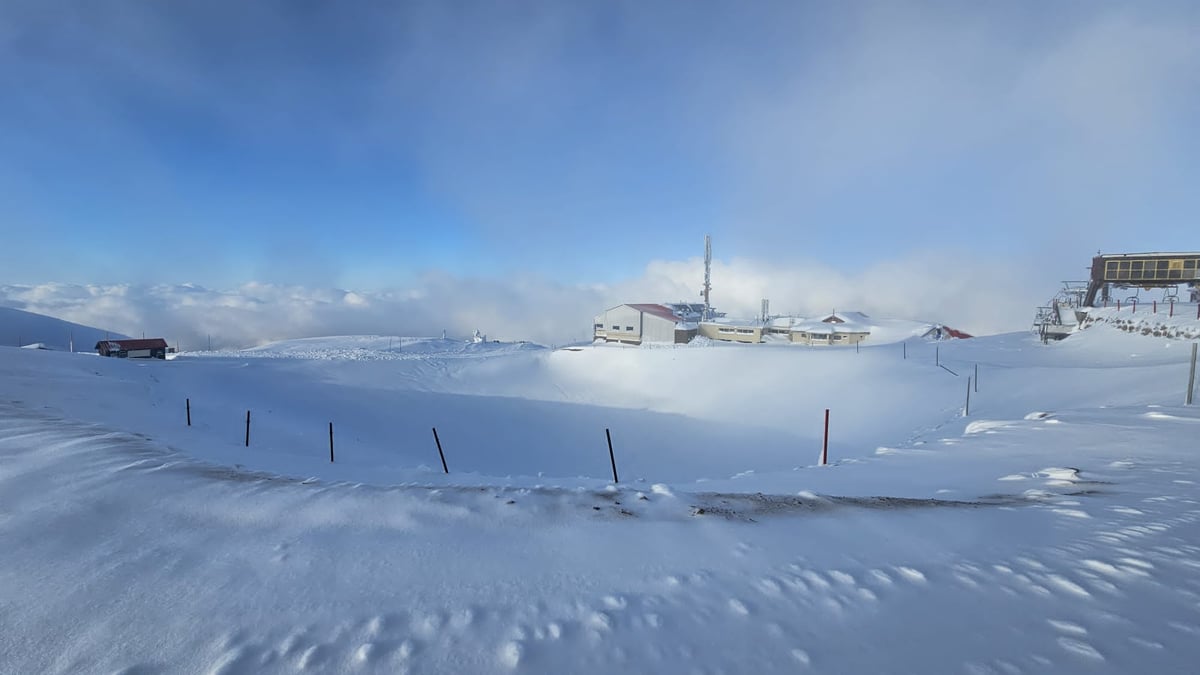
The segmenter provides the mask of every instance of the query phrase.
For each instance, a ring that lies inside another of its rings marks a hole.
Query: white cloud
[[[468,336],[477,328],[497,339],[561,343],[589,338],[593,314],[621,302],[699,301],[703,265],[699,258],[683,261],[653,261],[639,277],[614,284],[564,285],[533,277],[492,279],[459,277],[441,273],[427,274],[411,287],[369,291],[251,283],[224,291],[192,285],[84,285],[55,283],[0,286],[0,304],[131,335],[160,335],[189,349],[203,348],[211,337],[213,347],[245,347],[279,339],[345,334],[439,335],[444,329],[452,336]],[[774,313],[816,314],[834,309],[864,311],[874,316],[938,321],[980,334],[1024,329],[1030,320],[1034,306],[1055,290],[1048,280],[1029,276],[1021,266],[968,259],[947,253],[890,262],[859,269],[836,269],[809,260],[766,261],[742,259],[713,263],[713,303],[732,316],[756,316],[762,298],[770,298]]]

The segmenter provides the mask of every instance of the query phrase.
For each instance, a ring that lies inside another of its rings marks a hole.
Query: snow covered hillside
[[[40,343],[50,349],[69,351],[73,338],[75,351],[92,351],[96,342],[110,338],[123,338],[127,336],[13,308],[0,307],[0,345],[11,346],[21,346]]]
[[[820,349],[723,345],[644,349],[600,346],[574,349],[372,336],[289,341],[243,352],[183,354],[171,361],[130,361],[0,347],[0,672],[412,673],[1191,672],[1200,651],[1200,407],[1182,407],[1190,344],[1096,326],[1058,344],[1040,345],[1032,335]],[[831,409],[830,467],[817,467],[825,408]],[[610,429],[620,483],[613,482],[605,430]],[[450,474],[443,473],[431,428],[437,427]],[[329,462],[329,423],[337,455]]]

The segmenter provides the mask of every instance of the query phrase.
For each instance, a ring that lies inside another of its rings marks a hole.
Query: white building
[[[594,339],[631,344],[654,343],[688,343],[696,334],[696,325],[685,320],[691,317],[685,306],[654,304],[622,304],[604,311],[594,317]]]

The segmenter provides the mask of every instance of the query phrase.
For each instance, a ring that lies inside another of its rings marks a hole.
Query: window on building
[[[597,323],[593,325],[595,329],[603,329],[604,325],[600,323]]]
[[[720,328],[719,327],[718,332],[724,334],[732,334],[736,332],[734,329],[730,328]]]
[[[619,331],[620,329],[621,328],[617,325],[613,325],[611,328],[612,330]]]
[[[739,334],[750,335],[754,334],[754,330],[752,329],[737,329],[737,333]]]
[[[835,335],[831,338],[835,341],[841,341],[843,340],[845,336],[841,335]]]
[[[626,326],[625,329],[627,332],[631,332],[634,331],[634,327],[632,326]]]

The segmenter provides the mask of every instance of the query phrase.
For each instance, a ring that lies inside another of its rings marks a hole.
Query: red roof
[[[943,326],[943,330],[951,335],[952,337],[961,339],[966,338],[972,338],[973,336],[967,333],[945,326]]]
[[[674,323],[680,321],[668,307],[658,304],[629,304],[628,306],[636,309],[641,312],[659,317],[670,321]]]
[[[120,350],[128,351],[154,349],[166,349],[168,346],[164,338],[152,338],[150,339],[132,339],[108,340],[97,343],[97,349],[106,342],[110,345],[117,345]]]

